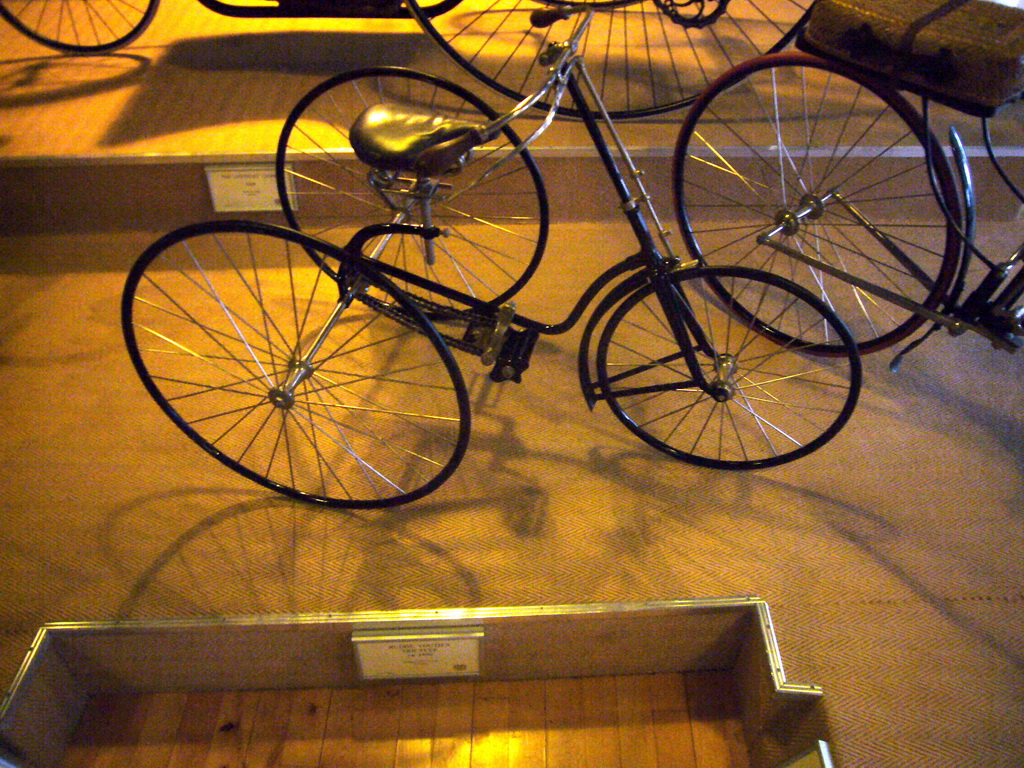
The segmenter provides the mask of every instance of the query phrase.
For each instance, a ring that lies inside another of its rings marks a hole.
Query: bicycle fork
[[[931,309],[902,295],[851,274],[785,242],[780,238],[796,235],[805,222],[820,219],[829,203],[838,204],[925,288],[931,289],[935,283],[902,250],[895,242],[876,227],[853,205],[838,192],[834,190],[821,197],[804,197],[796,209],[779,211],[774,227],[758,235],[757,242],[878,298],[912,312],[946,329],[953,335],[960,335],[970,330],[987,338],[997,347],[1011,351],[1021,346],[1019,338],[1024,331],[1024,307],[1016,305],[1024,294],[1024,244],[1006,264],[993,267],[960,307],[952,307],[948,314]],[[1018,271],[997,296],[993,296],[1015,267]]]
[[[734,355],[719,353],[698,321],[688,298],[665,276],[655,278],[655,293],[676,343],[693,379],[676,383],[678,389],[699,388],[717,402],[722,403],[732,400],[738,391],[736,383],[737,361]],[[703,355],[711,361],[713,376],[708,377],[698,355]]]
[[[642,179],[643,174],[634,164],[629,152],[608,114],[583,62],[579,60],[575,65],[581,79],[571,76],[567,80],[568,89],[621,202],[621,208],[630,224],[641,248],[639,256],[648,273],[660,306],[680,351],[614,377],[610,381],[619,381],[659,366],[666,366],[682,358],[693,378],[658,387],[662,389],[687,389],[698,387],[720,402],[731,399],[737,390],[732,381],[736,366],[734,358],[725,355],[717,357],[693,312],[689,302],[671,282],[673,270],[697,266],[696,259],[683,264],[674,253],[667,228],[663,227]],[[714,359],[715,376],[709,380],[698,358],[698,352]],[[623,173],[601,129],[602,125],[608,133],[625,168]],[[590,110],[579,80],[596,105],[600,120]],[[588,395],[588,402],[595,396]]]
[[[296,389],[315,374],[315,362],[328,338],[341,319],[343,314],[359,296],[365,292],[372,282],[357,269],[345,269],[345,261],[349,259],[370,262],[377,261],[391,237],[397,234],[415,234],[421,236],[427,244],[441,233],[437,228],[405,224],[399,219],[404,215],[400,212],[393,223],[370,225],[359,230],[339,253],[339,272],[332,276],[322,261],[322,255],[313,259],[323,271],[336,281],[339,288],[339,297],[337,302],[310,345],[304,352],[296,347],[284,382],[269,391],[268,398],[275,407],[286,410],[294,406]],[[362,250],[366,243],[375,238],[381,238],[371,253],[363,255]]]
[[[288,374],[283,384],[272,388],[268,394],[269,401],[277,408],[287,410],[295,405],[295,392],[299,386],[313,376],[315,372],[314,363],[327,339],[340,320],[342,315],[351,305],[358,294],[365,290],[367,284],[364,278],[358,276],[350,280],[339,280],[340,294],[338,301],[327,319],[306,351],[302,353],[297,347],[294,351]]]

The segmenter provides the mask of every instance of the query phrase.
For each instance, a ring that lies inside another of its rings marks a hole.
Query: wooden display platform
[[[91,768],[140,765],[191,768],[233,766],[352,767],[371,768],[393,766],[542,768],[560,766],[630,766],[634,768],[744,768],[749,765],[732,675],[727,671],[516,681],[414,683],[355,688],[142,694],[100,694],[89,699],[83,718],[60,765],[64,768]]]
[[[273,163],[283,121],[301,96],[323,79],[343,71],[383,64],[409,67],[451,79],[477,93],[496,109],[508,109],[512,102],[480,84],[454,64],[413,20],[349,19],[239,19],[214,14],[192,0],[162,0],[155,22],[135,44],[113,54],[81,57],[59,55],[0,23],[0,195],[6,203],[0,214],[0,236],[61,232],[144,230],[160,231],[216,216],[205,172],[208,165],[230,164],[245,168]],[[571,220],[619,217],[614,195],[581,124],[560,119],[532,149],[553,162],[543,168],[559,215]],[[630,124],[625,136],[640,157],[665,166],[678,129],[678,116]],[[603,194],[594,209],[571,203],[583,167]],[[516,130],[526,135],[540,116],[517,123]]]
[[[807,712],[823,695],[818,686],[789,684],[782,668],[767,605],[755,597],[628,604],[467,609],[316,616],[47,625],[41,630],[0,712],[0,742],[18,768],[88,766],[373,766],[423,765],[506,766],[726,766],[762,768],[778,765],[777,744],[786,743],[786,758],[817,746],[824,733],[806,733]]]

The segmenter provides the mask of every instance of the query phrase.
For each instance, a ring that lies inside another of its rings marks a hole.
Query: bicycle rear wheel
[[[343,507],[381,507],[411,501],[436,489],[456,468],[468,444],[470,417],[466,387],[454,359],[434,328],[400,290],[363,265],[356,265],[330,246],[290,230],[249,222],[213,222],[186,227],[162,238],[144,252],[129,274],[122,301],[122,326],[130,356],[150,395],[185,434],[226,466],[255,482],[294,498]]]
[[[708,265],[742,265],[775,272],[805,286],[837,312],[849,326],[863,353],[883,349],[907,337],[925,322],[922,317],[766,245],[759,245],[756,238],[787,219],[795,225],[791,234],[778,237],[790,247],[933,310],[940,307],[955,276],[959,259],[959,238],[945,218],[932,191],[923,147],[931,140],[938,187],[954,216],[962,209],[947,160],[913,108],[901,95],[869,80],[846,67],[798,52],[785,52],[746,62],[723,76],[693,105],[681,128],[675,154],[674,185],[681,229],[693,255]],[[798,222],[793,214],[809,202],[816,210]]]
[[[129,44],[145,31],[155,15],[159,0],[0,0],[0,16],[21,33],[42,44],[60,51],[80,54],[108,52]]]
[[[716,76],[736,63],[758,54],[781,49],[790,39],[812,0],[651,0],[583,0],[579,4],[554,0],[462,0],[452,11],[438,15],[429,13],[419,0],[409,0],[409,8],[423,27],[455,61],[487,85],[517,100],[537,86],[545,70],[536,59],[546,42],[567,40],[573,20],[557,23],[546,29],[534,29],[530,23],[530,12],[548,5],[587,5],[599,9],[583,42],[580,51],[612,117],[636,117],[670,111],[691,102]],[[565,114],[574,114],[573,108],[563,107]]]
[[[607,322],[597,348],[596,367],[600,392],[620,421],[644,442],[675,458],[701,466],[729,469],[749,469],[775,466],[806,456],[832,439],[848,421],[856,405],[861,385],[861,362],[852,336],[838,317],[808,291],[776,275],[737,267],[685,269],[670,276],[675,305],[672,323],[652,284],[640,289],[620,304]],[[842,341],[842,352],[826,357],[810,354],[799,338]],[[744,296],[744,308],[721,298],[716,289],[723,285],[729,296]],[[690,343],[680,345],[673,329],[682,323]],[[698,368],[710,386],[702,387],[694,378]],[[745,308],[756,307],[756,317],[750,317]]]
[[[373,257],[486,302],[501,303],[516,293],[533,274],[545,250],[549,223],[548,201],[540,172],[528,151],[509,157],[521,139],[509,128],[472,154],[465,166],[432,179],[419,178],[416,174],[377,170],[357,159],[350,141],[350,127],[366,108],[383,103],[408,113],[426,113],[438,119],[484,124],[497,114],[477,97],[457,85],[431,75],[396,67],[376,67],[344,73],[319,84],[298,102],[289,115],[280,136],[276,159],[277,183],[289,225],[343,246],[363,226],[396,221],[440,227],[443,234],[428,243],[417,235],[393,235],[373,240],[364,251]],[[423,288],[402,281],[400,288],[443,304],[446,300]]]

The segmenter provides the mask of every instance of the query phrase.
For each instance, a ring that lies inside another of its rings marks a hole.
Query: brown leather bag
[[[984,0],[816,0],[797,46],[827,58],[839,59],[893,80],[898,87],[924,94],[973,114],[989,115],[1008,102],[1018,99],[1024,91],[1024,10]]]

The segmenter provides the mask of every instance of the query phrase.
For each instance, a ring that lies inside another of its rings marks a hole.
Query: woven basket
[[[1024,90],[1024,10],[984,0],[830,0],[817,0],[797,45],[826,58],[835,58],[895,80],[898,87],[930,96],[972,114],[991,114],[1003,105],[1018,98]]]

